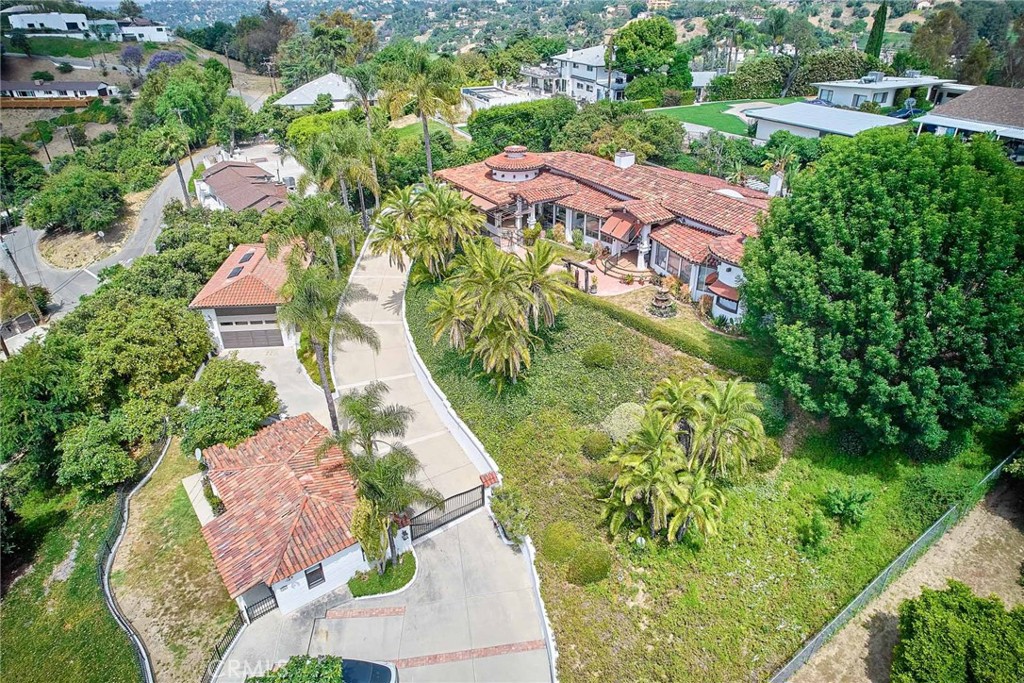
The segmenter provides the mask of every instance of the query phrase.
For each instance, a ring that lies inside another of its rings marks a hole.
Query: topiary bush
[[[593,368],[602,368],[607,369],[613,367],[616,359],[616,352],[614,346],[606,342],[598,342],[586,348],[582,354],[582,361],[585,366]]]
[[[610,572],[612,561],[611,553],[599,542],[587,542],[581,546],[572,558],[567,569],[567,579],[572,583],[579,586],[588,585],[607,578]]]
[[[592,431],[584,440],[581,447],[581,451],[584,456],[591,460],[598,460],[602,459],[608,455],[612,448],[613,444],[610,437],[606,433],[599,431]]]
[[[518,546],[524,539],[528,533],[526,523],[529,511],[518,489],[507,485],[503,485],[494,492],[491,498],[490,507],[493,514],[508,539]]]
[[[541,539],[540,554],[552,562],[563,563],[574,557],[583,542],[582,534],[568,521],[559,521],[546,526]]]
[[[63,74],[71,73],[73,71],[73,67],[70,63],[66,62],[61,62],[57,67],[58,71]]]
[[[644,408],[637,403],[627,402],[619,405],[601,422],[601,429],[616,443],[623,442],[639,428],[640,422],[644,414]]]

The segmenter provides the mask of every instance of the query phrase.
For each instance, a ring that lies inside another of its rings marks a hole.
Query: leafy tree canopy
[[[775,381],[809,411],[848,419],[882,443],[915,443],[932,450],[943,444],[949,431],[963,424],[999,424],[1007,405],[1009,389],[1024,369],[1024,313],[1018,293],[1024,290],[1021,256],[1024,243],[1024,174],[1009,162],[998,144],[978,137],[969,144],[939,136],[914,137],[909,129],[874,130],[851,139],[829,138],[823,142],[825,152],[812,171],[797,176],[790,200],[773,203],[760,237],[748,244],[744,266],[750,324],[777,347],[773,370]]]
[[[109,229],[119,218],[124,204],[119,183],[113,174],[88,168],[78,164],[71,164],[45,181],[42,189],[25,211],[25,218],[30,227],[43,230],[62,229],[74,231],[94,232]]]
[[[632,76],[653,72],[672,63],[676,53],[674,46],[676,35],[674,26],[667,18],[660,16],[630,22],[616,33],[612,43],[614,47],[614,60],[612,64],[614,68]]]
[[[58,484],[73,486],[89,493],[96,494],[125,480],[135,471],[136,465],[120,442],[120,425],[94,416],[85,424],[71,428],[62,437],[58,447],[62,454],[58,475]]]
[[[623,146],[628,147],[638,155],[638,161],[649,160],[659,162],[669,162],[681,154],[683,139],[683,131],[676,121],[662,115],[646,113],[638,102],[626,102],[601,101],[587,106],[565,125],[551,143],[554,150],[570,150],[587,152],[610,158]]]
[[[569,98],[557,97],[507,106],[478,110],[469,117],[468,128],[474,142],[474,147],[483,155],[495,154],[510,144],[522,144],[535,151],[550,151],[552,141],[565,124],[577,114],[576,106]]]
[[[4,189],[5,201],[18,207],[40,190],[46,178],[45,168],[31,156],[32,151],[28,146],[9,137],[1,137],[0,142],[0,186]]]

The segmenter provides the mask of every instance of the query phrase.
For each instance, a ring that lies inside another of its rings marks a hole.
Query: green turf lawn
[[[399,556],[398,566],[388,564],[382,576],[374,569],[360,573],[348,581],[348,586],[353,596],[358,597],[383,594],[393,592],[407,585],[414,578],[416,567],[416,561],[414,555],[410,552]]]
[[[72,57],[79,58],[88,58],[89,56],[111,52],[119,52],[119,44],[106,41],[82,40],[60,37],[40,37],[28,39],[32,56]],[[2,41],[5,49],[10,50],[9,38],[5,36]]]
[[[431,119],[428,123],[430,131],[432,135],[440,132],[444,132],[451,135],[456,146],[469,146],[469,140],[457,134],[453,134],[449,127]],[[422,140],[422,123],[418,121],[414,123],[400,128],[395,129],[399,141],[411,138]]]
[[[0,638],[3,644],[3,683],[33,683],[40,681],[79,683],[130,683],[139,679],[139,670],[126,634],[118,626],[108,611],[97,578],[96,553],[112,519],[114,496],[96,502],[82,502],[76,494],[46,493],[31,493],[18,511],[23,519],[12,529],[21,549],[31,557],[32,570],[17,582],[3,600],[3,617],[0,621]],[[71,571],[66,580],[51,578],[56,567],[70,558],[73,546],[75,554]],[[37,539],[37,548],[25,539]]]
[[[845,455],[839,442],[850,441],[837,431],[820,433],[809,422],[799,446],[774,472],[725,484],[728,499],[719,537],[703,542],[635,544],[607,539],[599,520],[601,495],[610,475],[607,465],[585,459],[579,452],[584,436],[621,401],[644,402],[656,380],[672,373],[687,376],[718,372],[703,361],[670,350],[615,322],[598,310],[570,304],[535,353],[529,374],[498,397],[459,353],[432,344],[425,309],[432,289],[424,285],[407,290],[407,319],[421,356],[450,401],[497,461],[507,484],[520,488],[530,508],[528,527],[534,539],[553,521],[568,520],[586,536],[607,542],[614,553],[611,578],[582,588],[566,581],[565,568],[540,556],[541,588],[559,649],[559,677],[568,683],[597,680],[706,681],[764,680],[796,651],[802,642],[826,623],[940,513],[991,466],[994,458],[980,446],[968,449],[946,464],[914,465],[903,455],[891,452]],[[829,486],[866,488],[874,493],[866,521],[857,529],[842,529],[833,520],[825,554],[810,556],[798,549],[797,529],[809,519]],[[595,342],[607,342],[619,350],[615,365],[608,369],[585,367],[580,354]]]
[[[653,113],[663,114],[685,123],[691,123],[710,127],[720,131],[738,135],[747,136],[747,126],[738,116],[723,113],[732,106],[746,102],[762,101],[777,104],[783,104],[807,100],[801,97],[789,97],[758,100],[738,100],[723,102],[714,102],[697,105],[660,109]]]

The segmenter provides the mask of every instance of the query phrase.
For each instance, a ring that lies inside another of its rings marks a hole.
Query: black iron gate
[[[410,528],[413,541],[450,522],[483,506],[484,502],[484,485],[479,485],[471,489],[454,495],[446,499],[439,504],[417,515],[411,519]]]
[[[271,593],[269,597],[260,600],[252,605],[247,605],[245,609],[250,623],[271,612],[277,609],[278,605],[275,594]]]

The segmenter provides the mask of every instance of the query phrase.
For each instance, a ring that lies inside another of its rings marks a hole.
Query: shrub
[[[798,541],[801,549],[808,554],[815,555],[825,551],[825,542],[830,532],[828,522],[820,510],[815,510],[809,519],[798,527],[797,532]]]
[[[582,250],[584,245],[584,238],[582,229],[574,228],[572,234],[573,235],[572,242],[574,247],[578,250]]]
[[[859,490],[855,488],[844,490],[837,487],[828,487],[823,502],[823,506],[828,514],[838,519],[845,526],[859,526],[867,516],[867,504],[873,497],[873,492],[866,490]]]
[[[64,433],[57,448],[63,453],[58,471],[58,484],[74,486],[87,493],[96,494],[125,480],[135,471],[136,465],[119,441],[120,425],[98,418],[93,418],[87,424],[75,427]]]
[[[644,407],[634,402],[626,402],[617,406],[601,423],[601,429],[616,443],[622,442],[628,439],[639,427],[644,414]]]
[[[44,70],[39,70],[41,71],[36,71],[31,74],[31,79],[34,81],[38,80],[45,81],[54,81],[54,75],[50,71]]]
[[[541,233],[542,229],[540,225],[537,225],[532,228],[525,228],[523,231],[523,237],[524,243],[528,246],[532,246]]]
[[[70,63],[66,62],[61,62],[57,67],[57,69],[60,73],[65,74],[69,73],[73,71],[73,67]]]
[[[558,521],[548,525],[545,529],[541,540],[540,553],[550,561],[558,563],[566,562],[576,554],[583,542],[582,534],[568,521]]]
[[[1008,612],[999,598],[981,598],[976,596],[967,585],[951,580],[947,589],[940,591],[924,588],[920,596],[903,602],[899,609],[899,638],[894,653],[891,680],[895,683],[915,683],[919,681],[999,683],[1024,680],[1024,606]]]
[[[584,440],[581,447],[581,451],[584,456],[591,460],[599,460],[604,458],[611,450],[613,445],[611,439],[605,432],[599,431],[592,431]]]
[[[777,391],[767,384],[761,383],[755,383],[755,392],[758,399],[762,404],[762,408],[759,414],[766,436],[780,436],[785,430],[787,423],[784,401]]]
[[[607,369],[613,367],[616,359],[616,354],[614,346],[606,342],[598,342],[586,348],[582,355],[582,361],[585,366],[593,368],[595,367]]]
[[[612,560],[611,553],[601,544],[597,542],[589,542],[582,545],[571,559],[567,571],[567,578],[571,583],[581,586],[588,585],[607,578],[610,572]]]
[[[774,470],[781,460],[782,454],[781,448],[775,440],[766,438],[764,451],[750,463],[751,467],[755,472],[764,473]]]
[[[902,509],[909,519],[919,524],[927,524],[935,520],[951,506],[962,501],[971,488],[970,482],[966,481],[961,472],[955,467],[925,464],[920,466],[906,481],[902,494]]]
[[[492,495],[490,503],[491,510],[495,518],[502,528],[507,538],[518,546],[528,533],[526,522],[529,512],[520,492],[516,489],[507,485],[502,485]]]
[[[881,105],[879,103],[871,101],[865,101],[860,105],[858,110],[865,113],[880,114],[882,109]]]

